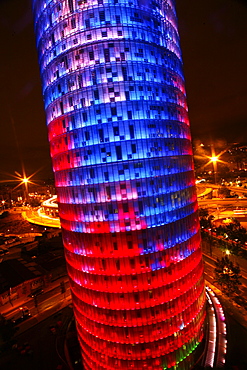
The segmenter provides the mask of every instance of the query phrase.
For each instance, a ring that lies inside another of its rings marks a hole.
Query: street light
[[[210,162],[214,163],[213,164],[214,174],[214,181],[216,185],[217,181],[217,163],[219,160],[219,156],[214,156],[210,157]]]
[[[22,179],[22,181],[25,185],[26,184],[29,182],[29,179],[25,177]]]
[[[27,178],[24,174],[24,177],[19,179],[21,180],[21,182],[24,186],[24,201],[27,202],[28,200],[28,184],[30,183],[29,179],[30,177]]]
[[[23,174],[22,176],[19,172],[15,171],[16,176],[16,179],[20,181],[19,185],[18,185],[14,188],[18,188],[16,187],[23,185],[24,189],[23,191],[24,195],[24,200],[26,203],[29,199],[28,194],[28,184],[33,182],[30,180],[35,173],[32,175],[28,177],[26,177],[25,171],[23,168]]]
[[[24,200],[27,201],[28,199],[28,184],[32,184],[37,185],[32,179],[35,174],[40,171],[40,169],[35,172],[29,176],[27,178],[25,171],[24,167],[23,166],[22,173],[22,174],[17,171],[15,171],[15,175],[8,174],[15,179],[0,181],[3,182],[14,182],[18,181],[18,184],[12,189],[13,191],[19,187],[22,186],[24,187]]]
[[[218,156],[213,156],[209,158],[211,159],[211,162],[217,162],[218,160]]]

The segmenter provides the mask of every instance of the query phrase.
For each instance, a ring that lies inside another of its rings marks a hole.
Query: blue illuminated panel
[[[188,116],[174,1],[124,0],[33,0],[36,36],[51,154],[55,178],[68,272],[70,279],[75,314],[85,370],[118,369],[151,370],[171,368],[188,369],[193,365],[194,351],[202,340],[205,315],[205,301],[196,194]]]

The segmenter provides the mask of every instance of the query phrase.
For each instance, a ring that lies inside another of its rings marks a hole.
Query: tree
[[[208,209],[206,208],[202,208],[204,207],[200,208],[199,209],[199,217],[202,218],[207,218],[209,215]]]
[[[61,293],[65,293],[66,289],[65,290],[65,285],[64,281],[61,281],[60,284]]]
[[[30,203],[31,207],[36,207],[40,206],[41,203],[39,199],[35,198],[33,198],[29,200],[29,205]]]
[[[218,240],[219,247],[224,250],[225,249],[231,250],[231,254],[244,256],[243,250],[244,252],[243,246],[247,241],[247,233],[245,228],[241,226],[240,222],[232,217],[231,222],[231,223],[225,225],[221,225],[216,228],[215,229],[215,230],[217,237],[221,236]]]
[[[199,214],[200,226],[207,229],[210,228],[212,228],[212,222],[214,218],[214,216],[213,215],[209,215],[208,209],[206,208],[199,208]]]
[[[240,293],[239,292],[239,287],[242,283],[240,281],[241,276],[240,273],[240,269],[238,264],[234,264],[228,257],[229,256],[225,256],[220,259],[218,257],[215,263],[216,267],[214,271],[215,271],[215,280],[221,287],[223,292],[224,292],[229,296]]]
[[[5,218],[9,216],[9,212],[7,211],[5,211],[1,213],[0,216],[1,219]]]
[[[230,196],[230,189],[229,189],[224,185],[222,186],[218,189],[218,196],[221,198],[229,198]]]

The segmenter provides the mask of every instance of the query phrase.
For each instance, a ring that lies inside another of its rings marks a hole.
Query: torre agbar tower
[[[193,367],[195,354],[199,349],[204,335],[205,301],[202,260],[191,144],[179,39],[174,0],[33,0],[36,38],[51,154],[55,179],[67,266],[80,345],[85,370],[130,370],[189,369]]]

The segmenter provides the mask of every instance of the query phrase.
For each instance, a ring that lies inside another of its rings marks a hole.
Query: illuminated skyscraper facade
[[[205,314],[205,301],[196,194],[184,81],[174,0],[133,0],[33,0],[36,36],[51,154],[55,178],[67,265],[79,338],[86,370],[127,370],[190,369],[193,365],[193,355],[202,339]]]

